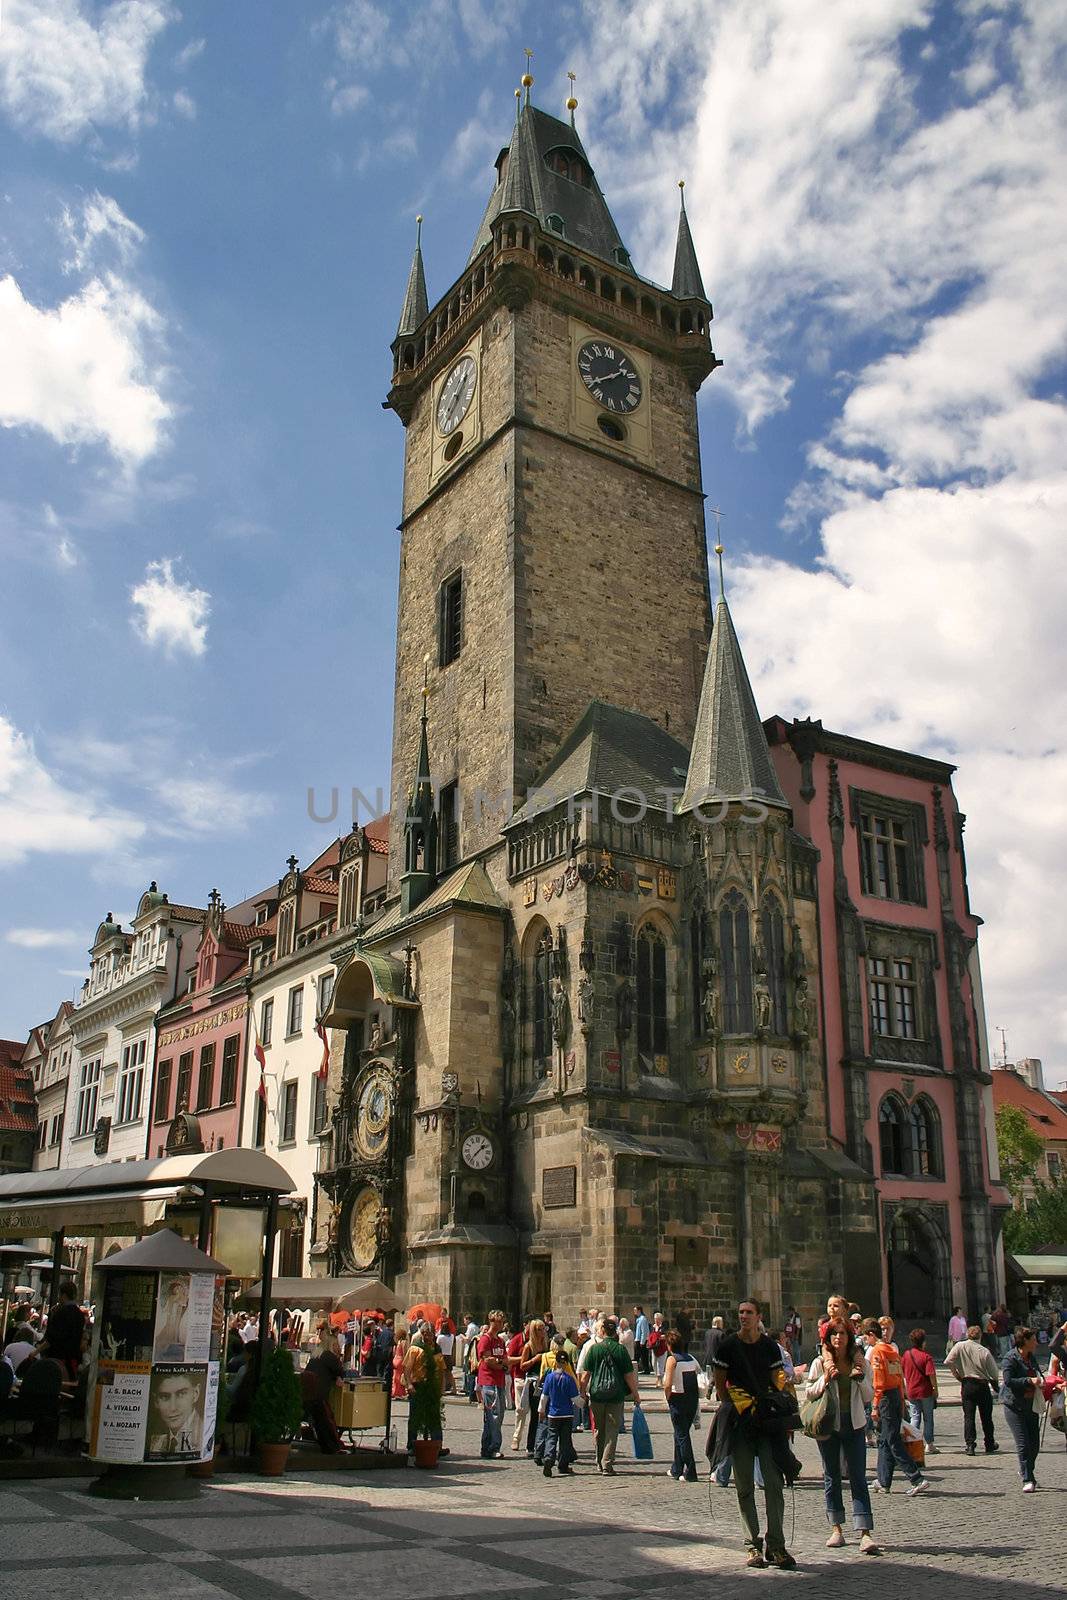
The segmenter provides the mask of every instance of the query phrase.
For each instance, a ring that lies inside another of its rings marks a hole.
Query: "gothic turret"
[[[766,805],[789,809],[778,781],[722,585],[721,546],[715,546],[720,560],[720,590],[697,716],[686,783],[678,812],[692,811],[704,802],[756,800]]]
[[[406,915],[417,907],[433,887],[436,875],[437,825],[434,790],[429,765],[426,703],[427,691],[424,686],[419,753],[415,781],[408,799],[404,828],[404,865],[401,880],[401,914]]]
[[[428,302],[421,245],[422,215],[416,217],[417,229],[417,238],[396,336],[399,339],[410,335],[416,331],[428,314]]]
[[[468,261],[472,261],[490,241],[495,218],[513,212],[532,217],[546,233],[555,234],[580,249],[631,272],[630,259],[573,122],[564,122],[531,105],[528,97],[520,107],[510,143],[501,151],[496,163],[498,180],[490,198]]]
[[[684,189],[684,180],[679,180],[681,202],[672,283],[672,293],[679,298],[701,300],[708,304],[685,206]]]

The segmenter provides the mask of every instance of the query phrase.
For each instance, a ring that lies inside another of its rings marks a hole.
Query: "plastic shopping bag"
[[[652,1441],[648,1423],[640,1406],[634,1406],[631,1419],[631,1435],[633,1458],[639,1461],[646,1461],[654,1459]]]

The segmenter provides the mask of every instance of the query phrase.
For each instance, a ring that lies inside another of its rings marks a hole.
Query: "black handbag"
[[[771,1388],[759,1393],[754,1370],[739,1335],[738,1341],[749,1380],[749,1390],[754,1400],[754,1416],[757,1426],[767,1429],[779,1428],[790,1429],[799,1426],[799,1406],[795,1396],[791,1391]]]

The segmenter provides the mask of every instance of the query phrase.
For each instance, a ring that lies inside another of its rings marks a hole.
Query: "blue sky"
[[[1067,20],[1058,6],[909,0],[662,0],[492,7],[481,0],[286,5],[5,0],[0,23],[0,537],[6,586],[0,664],[0,1034],[19,1037],[76,987],[93,930],[107,909],[125,917],[152,876],[177,900],[201,903],[215,883],[232,904],[280,873],[290,850],[307,861],[332,834],[306,816],[306,789],[387,784],[403,428],[380,404],[419,211],[432,301],[462,269],[512,116],[523,45],[534,50],[535,101],[558,112],[576,71],[580,130],[639,271],[668,279],[681,175],[725,363],[700,399],[706,487],[723,512],[734,608],[763,713],[822,715],[827,725],[957,760],[992,1027],[1005,1027],[1010,1053],[1043,1055],[1055,1079],[1067,1075],[1062,848],[1067,655],[1059,626],[1067,585],[1058,550],[1067,498],[1064,407]]]

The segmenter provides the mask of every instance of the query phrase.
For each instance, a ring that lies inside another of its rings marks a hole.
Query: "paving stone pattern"
[[[657,1460],[639,1465],[628,1459],[623,1438],[615,1479],[595,1475],[589,1435],[576,1436],[580,1458],[575,1479],[548,1481],[524,1455],[512,1454],[507,1426],[503,1462],[482,1462],[478,1455],[479,1411],[452,1401],[446,1417],[446,1440],[454,1453],[435,1473],[317,1474],[300,1478],[298,1466],[280,1481],[228,1477],[206,1486],[199,1501],[173,1505],[95,1501],[81,1484],[30,1482],[0,1487],[0,1597],[61,1591],[66,1600],[145,1600],[315,1600],[339,1592],[469,1600],[485,1593],[520,1600],[560,1595],[588,1600],[689,1597],[708,1579],[726,1599],[763,1583],[848,1598],[876,1591],[880,1600],[973,1600],[976,1585],[998,1600],[1027,1600],[1063,1588],[1067,1461],[1062,1434],[1048,1434],[1039,1464],[1040,1494],[1023,1498],[1011,1443],[997,1413],[1000,1455],[963,1456],[961,1413],[951,1406],[938,1411],[940,1453],[929,1461],[932,1490],[911,1501],[900,1489],[873,1501],[881,1558],[863,1559],[853,1538],[843,1551],[828,1552],[815,1445],[799,1441],[806,1474],[794,1496],[796,1574],[745,1571],[733,1490],[672,1484],[665,1475],[670,1456],[668,1419],[658,1410],[650,1416]]]

